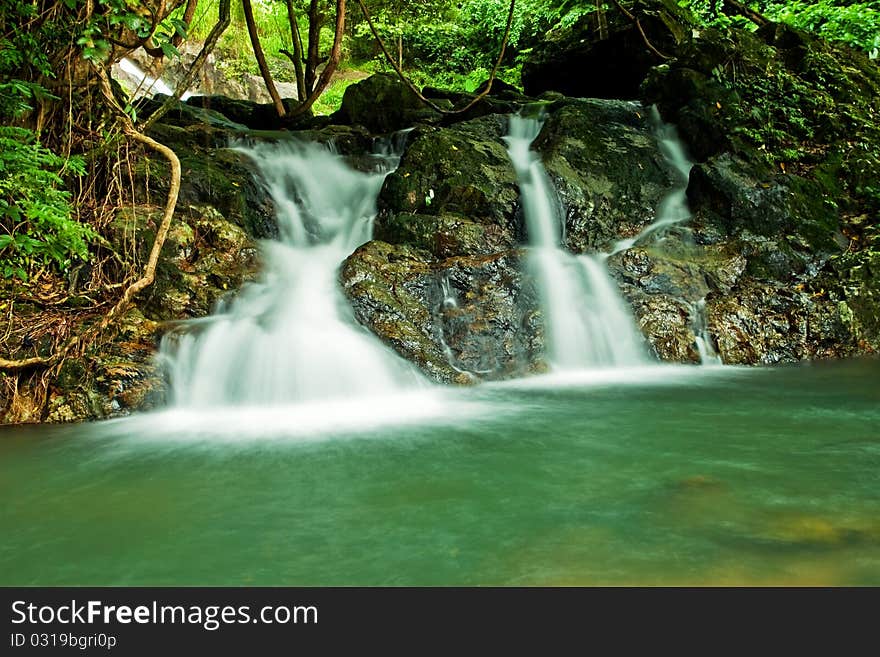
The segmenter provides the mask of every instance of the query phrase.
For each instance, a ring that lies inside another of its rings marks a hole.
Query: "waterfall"
[[[376,154],[377,171],[365,173],[348,168],[342,157],[321,146],[290,141],[273,144],[264,143],[238,148],[254,162],[275,204],[281,239],[262,244],[264,271],[260,280],[247,286],[225,307],[220,307],[204,329],[163,341],[162,354],[171,382],[174,403],[180,407],[214,407],[230,405],[281,405],[293,402],[364,397],[386,394],[411,387],[422,380],[416,370],[358,325],[337,284],[337,267],[355,248],[371,238],[376,199],[386,174],[397,165],[397,156]]]
[[[642,339],[616,284],[609,275],[602,255],[574,255],[562,249],[562,221],[551,183],[538,156],[529,148],[542,127],[542,120],[515,115],[510,117],[509,131],[505,138],[510,158],[517,173],[530,239],[528,267],[536,283],[544,316],[547,356],[551,367],[557,370],[587,369],[600,367],[640,365],[648,362]]]
[[[134,80],[134,85],[133,96],[138,97],[157,93],[172,96],[175,92],[168,84],[161,79],[154,78],[150,76],[145,72],[134,62],[127,58],[123,58],[118,63],[119,68]],[[188,91],[181,96],[181,100],[185,100],[192,94]]]
[[[687,202],[686,191],[693,162],[688,158],[675,126],[663,122],[656,107],[651,107],[651,119],[660,151],[673,170],[676,178],[675,185],[667,194],[658,206],[655,221],[634,237],[618,241],[607,255],[612,255],[630,248],[648,236],[670,226],[683,223],[689,220],[692,216]]]
[[[708,329],[708,322],[706,316],[706,303],[705,296],[691,306],[691,322],[695,336],[697,350],[702,365],[721,365],[723,361],[715,349],[710,335]]]
[[[657,109],[655,105],[651,109],[651,119],[654,126],[655,134],[661,153],[672,168],[676,175],[676,183],[660,203],[655,220],[635,237],[618,241],[610,251],[609,256],[630,248],[647,237],[671,226],[683,224],[689,221],[692,216],[688,203],[686,194],[692,162],[687,155],[682,141],[675,126],[663,122]],[[723,362],[715,349],[708,328],[708,322],[706,316],[706,297],[690,304],[691,326],[695,336],[696,346],[702,365],[719,365]]]

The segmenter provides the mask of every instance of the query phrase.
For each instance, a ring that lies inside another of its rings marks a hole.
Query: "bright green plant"
[[[840,41],[868,53],[871,58],[880,58],[880,1],[874,0],[855,2],[848,0],[786,0],[780,1],[765,0],[744,2],[770,20],[788,24],[796,28],[815,33],[829,40]],[[714,27],[726,27],[733,25],[754,29],[755,25],[742,16],[728,16],[722,12],[723,0],[680,0],[679,4],[688,8],[703,22]]]
[[[77,175],[85,174],[84,162],[79,158],[63,159],[42,146],[31,131],[23,128],[4,126],[0,128],[0,272],[5,277],[17,276],[24,281],[32,265],[54,265],[63,270],[69,266],[74,258],[86,259],[88,252],[88,241],[95,237],[94,230],[71,217],[70,194],[64,188],[61,172]]]

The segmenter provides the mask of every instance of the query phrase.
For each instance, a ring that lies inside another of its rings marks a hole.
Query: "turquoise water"
[[[880,585],[880,361],[867,361],[775,369],[661,368],[602,377],[541,380],[419,395],[386,405],[299,408],[197,417],[168,413],[107,423],[61,428],[5,429],[0,432],[0,585],[436,585],[703,584]]]

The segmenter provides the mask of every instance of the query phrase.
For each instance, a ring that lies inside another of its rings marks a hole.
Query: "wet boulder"
[[[445,127],[420,127],[412,133],[398,168],[386,178],[378,200],[379,213],[375,222],[375,238],[394,244],[410,244],[429,251],[436,256],[492,254],[512,247],[523,238],[523,227],[516,173],[510,161],[503,137],[508,129],[505,116],[491,115]]]
[[[463,384],[515,376],[541,368],[542,338],[543,333],[534,290],[523,278],[520,266],[521,253],[515,251],[484,256],[454,257],[439,260],[426,251],[407,246],[373,241],[361,247],[344,262],[340,274],[340,281],[359,321],[405,358],[415,363],[431,380]]]
[[[606,251],[619,239],[633,236],[656,219],[656,207],[677,182],[672,169],[660,152],[648,111],[637,103],[591,99],[580,101],[564,101],[553,105],[542,130],[533,143],[533,149],[539,152],[557,194],[564,221],[565,245],[573,252]]]

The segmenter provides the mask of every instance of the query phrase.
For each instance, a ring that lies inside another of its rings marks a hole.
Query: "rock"
[[[736,288],[730,295],[707,298],[707,309],[709,328],[716,341],[719,353],[725,364],[770,364],[799,361],[809,356],[808,329],[809,300],[806,294],[789,290],[786,286],[769,283],[748,282]]]
[[[227,66],[227,62],[237,60],[236,55],[228,56],[221,46],[208,55],[188,90],[191,95],[208,96],[212,95],[267,104],[272,102],[262,77],[253,72],[239,70],[237,66]],[[188,39],[178,47],[181,56],[157,60],[151,57],[143,50],[136,50],[128,54],[128,59],[152,77],[162,79],[163,83],[173,88],[187,75],[202,47],[202,42]],[[282,61],[273,63],[276,90],[282,98],[297,98],[297,87],[295,83],[284,81],[296,79],[292,65]],[[142,85],[138,90],[141,77],[133,72],[128,73],[122,65],[116,63],[112,69],[113,77],[121,83],[128,93],[134,93],[134,99],[153,93],[158,85],[148,88]],[[279,77],[277,69],[280,65],[282,69]]]
[[[397,170],[387,177],[378,200],[379,213],[375,223],[375,238],[395,244],[411,244],[430,251],[436,256],[492,254],[512,247],[522,238],[523,230],[516,174],[508,156],[503,136],[506,132],[506,117],[492,115],[442,128],[424,127],[414,131]]]
[[[238,225],[254,238],[276,238],[278,231],[271,196],[254,176],[254,166],[244,154],[229,148],[206,147],[193,140],[193,129],[161,125],[156,125],[150,132],[154,137],[173,148],[177,154],[182,168],[182,177],[178,200],[181,205],[212,205],[224,216]],[[170,175],[167,160],[153,153],[148,153],[139,159],[134,166],[137,200],[146,204],[157,195],[167,192]]]
[[[498,379],[517,375],[540,367],[542,333],[533,290],[522,282],[518,252],[437,260],[426,251],[407,246],[373,241],[361,247],[344,262],[340,275],[341,283],[358,319],[402,356],[415,363],[433,380],[464,384],[483,379]]]
[[[600,26],[597,11],[584,14],[573,26],[559,28],[548,33],[545,40],[537,44],[527,56],[522,69],[523,88],[528,95],[536,96],[550,90],[576,97],[623,99],[631,100],[639,97],[640,86],[652,67],[664,60],[649,49],[633,21],[616,10],[605,10],[601,15],[606,24],[604,30]],[[675,0],[653,0],[637,4],[633,9],[645,34],[655,48],[665,54],[674,56],[678,45],[695,24],[687,11],[681,8]]]
[[[91,346],[84,355],[69,357],[63,362],[46,401],[45,422],[56,423],[108,418],[126,415],[134,410],[148,410],[162,403],[165,393],[164,382],[158,370],[154,357],[159,334],[159,325],[145,318],[137,308],[132,308],[118,320],[114,339],[97,347]]]
[[[439,113],[423,105],[416,95],[394,73],[377,73],[346,88],[338,115],[334,115],[334,120],[362,125],[375,134],[384,134],[411,127],[417,122],[439,119]]]
[[[206,109],[221,114],[231,121],[251,129],[274,129],[281,125],[274,106],[270,103],[257,103],[245,100],[231,98],[224,96],[192,96],[186,100],[186,104],[193,107]]]
[[[765,175],[729,154],[723,154],[695,166],[691,173],[688,189],[688,198],[699,224],[714,223],[728,235],[741,236],[755,235],[774,238],[777,243],[786,240],[792,245],[817,256],[828,256],[841,250],[836,237],[839,229],[836,209],[817,184],[794,175]]]
[[[212,108],[208,105],[199,105],[190,103],[176,102],[161,118],[162,123],[179,127],[202,126],[208,126],[235,132],[245,131],[248,127],[231,119],[224,114]],[[139,119],[144,120],[153,115],[165,102],[169,97],[162,94],[157,94],[151,99],[146,99],[140,102],[137,109]]]
[[[244,282],[255,278],[258,267],[258,253],[256,244],[240,227],[228,221],[212,206],[190,206],[177,213],[178,222],[169,232],[154,283],[144,294],[142,305],[147,316],[153,319],[167,321],[207,316],[214,309],[221,298],[238,290]]]
[[[236,99],[223,96],[192,96],[187,99],[186,104],[198,108],[203,108],[223,115],[230,121],[254,130],[271,130],[308,123],[313,115],[310,111],[303,116],[292,119],[288,117],[279,117],[273,102],[258,103],[246,100]],[[299,103],[295,98],[282,98],[282,102],[288,112],[292,111]]]
[[[646,109],[635,103],[603,100],[562,101],[551,107],[543,129],[532,145],[540,153],[546,169],[558,195],[565,219],[565,245],[573,252],[607,251],[619,239],[633,236],[656,218],[656,207],[676,182],[670,166],[661,155]]]
[[[695,31],[680,46],[675,60],[653,70],[643,86],[643,100],[657,104],[664,118],[679,124],[692,153],[700,160],[728,151],[756,166],[810,172],[832,198],[850,195],[862,196],[863,175],[880,176],[880,155],[875,144],[880,143],[880,118],[876,115],[874,99],[880,96],[880,69],[864,55],[843,45],[822,40],[784,25],[770,24],[755,33],[740,29]],[[859,162],[851,167],[840,164],[851,156]],[[852,145],[855,141],[862,145],[854,157]]]

